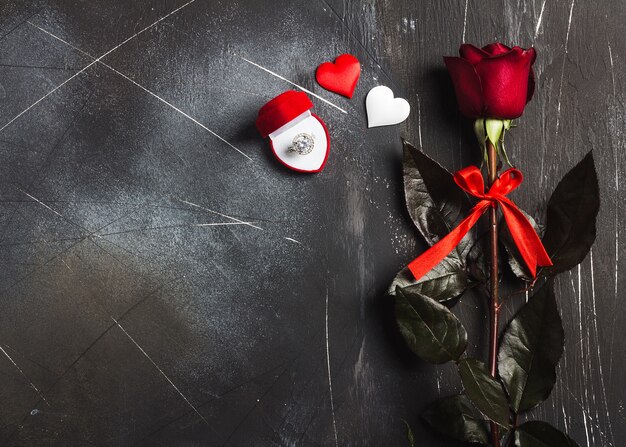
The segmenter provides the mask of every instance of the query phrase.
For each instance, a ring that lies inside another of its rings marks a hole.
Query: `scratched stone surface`
[[[13,446],[407,446],[402,419],[412,424],[420,446],[452,446],[419,423],[419,414],[430,401],[461,390],[453,366],[434,367],[413,359],[395,332],[391,302],[383,294],[394,274],[424,248],[405,211],[401,191],[401,135],[452,170],[480,160],[468,122],[459,116],[441,55],[454,55],[461,41],[483,44],[495,40],[537,48],[537,93],[507,145],[511,156],[527,177],[514,199],[538,218],[559,178],[590,150],[594,148],[602,199],[597,243],[580,267],[558,277],[557,291],[567,339],[554,393],[533,414],[568,432],[582,446],[623,446],[626,442],[623,292],[626,279],[625,203],[622,180],[626,174],[625,41],[626,6],[622,1],[468,0],[269,1],[119,0],[92,3],[76,0],[1,0],[0,19],[0,445]],[[329,126],[333,146],[328,164],[320,175],[301,175],[286,171],[273,157],[253,126],[258,107],[293,84],[314,92],[315,110]],[[314,82],[314,67],[347,51],[362,61],[362,76],[352,101],[323,90]],[[409,100],[413,112],[403,125],[367,130],[364,104],[366,92],[382,83]],[[476,296],[466,295],[455,310],[470,332],[472,355],[486,356],[485,307]],[[519,304],[510,301],[507,316]]]

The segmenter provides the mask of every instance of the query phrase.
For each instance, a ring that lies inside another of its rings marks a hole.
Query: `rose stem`
[[[497,370],[498,333],[499,321],[498,278],[498,232],[497,207],[491,207],[489,216],[490,224],[490,256],[491,260],[490,287],[490,329],[489,352],[489,361],[490,373],[495,379]],[[496,149],[489,139],[487,145],[489,185],[490,187],[497,178],[498,174],[497,169],[497,154]],[[492,421],[490,424],[493,447],[500,447],[499,429],[496,423]]]

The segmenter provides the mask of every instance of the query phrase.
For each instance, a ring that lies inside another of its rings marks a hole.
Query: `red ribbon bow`
[[[523,180],[523,175],[519,170],[511,168],[504,172],[493,184],[487,193],[484,192],[484,182],[480,170],[474,166],[470,166],[459,171],[454,175],[454,179],[458,186],[471,195],[481,199],[473,208],[470,213],[456,228],[408,265],[409,269],[417,281],[431,270],[453,250],[484,213],[491,207],[500,206],[511,235],[522,257],[532,276],[536,276],[537,266],[551,266],[552,263],[531,223],[513,202],[505,196],[519,186]]]

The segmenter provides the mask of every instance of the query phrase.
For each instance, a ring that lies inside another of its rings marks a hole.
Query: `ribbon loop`
[[[484,182],[483,177],[479,169],[475,166],[470,166],[460,170],[454,174],[454,180],[461,189],[472,195],[480,198],[484,197]]]
[[[504,196],[508,194],[519,187],[523,180],[523,174],[518,169],[510,168],[500,175],[500,176],[493,184],[489,191],[489,194],[494,195],[499,195]]]
[[[418,281],[450,253],[477,222],[487,209],[499,205],[512,237],[531,275],[535,278],[537,266],[551,266],[552,263],[532,225],[521,211],[506,195],[520,186],[523,180],[523,175],[519,170],[511,168],[504,172],[493,184],[487,193],[484,192],[484,181],[480,170],[475,166],[469,166],[455,173],[454,179],[458,186],[468,193],[480,199],[468,215],[457,227],[409,264],[408,268]]]

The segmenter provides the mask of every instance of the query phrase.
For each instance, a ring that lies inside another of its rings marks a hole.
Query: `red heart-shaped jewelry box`
[[[311,112],[313,104],[304,92],[289,90],[272,99],[259,110],[256,127],[264,138],[269,136],[271,149],[278,160],[287,167],[298,172],[311,173],[319,172],[323,169],[328,157],[330,146],[330,140],[327,128],[323,121],[316,115]],[[303,134],[308,141],[313,141],[312,148],[307,154],[301,154],[291,148]]]

